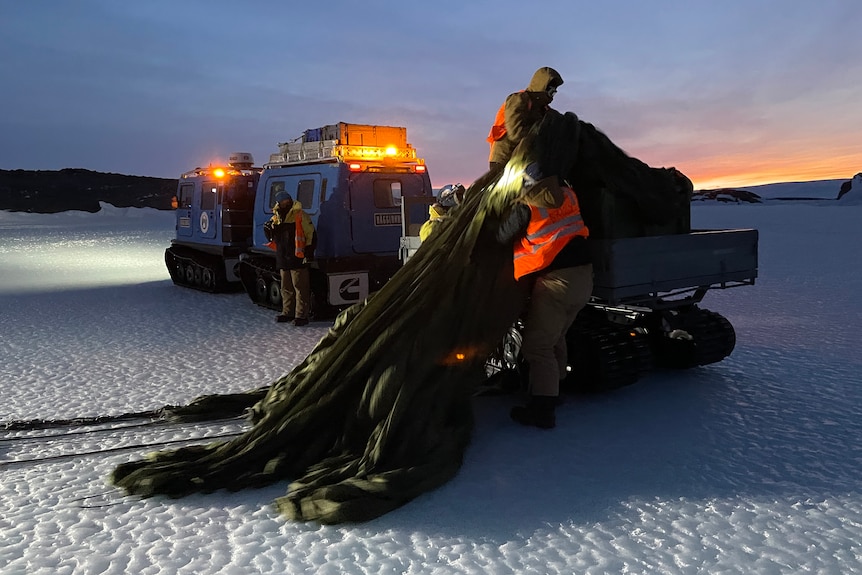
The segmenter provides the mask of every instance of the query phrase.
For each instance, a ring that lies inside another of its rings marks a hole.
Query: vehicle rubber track
[[[165,250],[165,262],[174,284],[210,293],[219,293],[237,291],[239,285],[235,282],[228,282],[223,263],[219,258],[177,246],[173,246]]]
[[[274,266],[274,260],[270,258],[250,256],[241,260],[239,266],[239,275],[244,289],[254,303],[267,308],[278,311],[282,311],[282,305],[280,276]]]
[[[599,392],[615,389],[635,383],[638,379],[652,367],[652,356],[650,347],[646,336],[636,329],[609,321],[601,313],[589,313],[581,315],[568,332],[567,339],[571,372],[565,384],[573,390],[580,392]]]

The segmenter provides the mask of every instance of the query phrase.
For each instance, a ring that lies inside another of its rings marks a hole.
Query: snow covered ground
[[[30,441],[17,438],[50,432],[0,432],[0,574],[16,574],[475,573],[862,573],[862,342],[862,204],[846,201],[694,206],[694,227],[760,229],[759,276],[756,286],[709,292],[702,305],[726,315],[738,330],[734,354],[717,364],[684,372],[655,372],[631,387],[599,396],[567,398],[554,431],[521,428],[507,418],[515,397],[476,398],[477,428],[460,474],[446,485],[370,523],[329,527],[289,522],[276,515],[270,502],[285,491],[286,484],[236,493],[221,492],[175,500],[127,498],[107,484],[106,477],[118,463],[140,457],[148,448],[32,463],[27,459],[237,431],[239,423],[147,428]],[[185,403],[200,394],[242,391],[270,383],[302,359],[330,324],[316,322],[304,329],[273,322],[273,312],[254,306],[244,294],[208,295],[172,286],[162,256],[173,231],[173,213],[105,206],[101,212],[45,215],[0,212],[0,421],[114,414]]]

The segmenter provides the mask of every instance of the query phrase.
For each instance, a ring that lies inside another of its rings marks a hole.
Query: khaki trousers
[[[282,305],[282,314],[308,320],[308,315],[311,295],[309,273],[308,267],[290,270],[280,270]]]
[[[524,322],[525,326],[521,351],[529,366],[529,381],[532,396],[558,396],[560,381],[565,378],[568,356],[565,336],[577,315],[589,300],[593,287],[593,270],[591,264],[553,270],[537,276]]]

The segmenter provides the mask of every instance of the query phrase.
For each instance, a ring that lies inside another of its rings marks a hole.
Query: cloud
[[[0,60],[0,76],[11,79],[0,94],[0,168],[56,169],[72,165],[170,178],[205,160],[200,155],[225,154],[242,148],[265,160],[278,142],[296,137],[306,129],[340,121],[407,125],[409,138],[427,160],[435,185],[478,177],[487,167],[486,135],[497,108],[508,93],[522,89],[538,66],[553,65],[567,79],[554,104],[593,123],[626,151],[652,164],[684,166],[687,174],[714,174],[717,165],[735,174],[764,170],[766,161],[788,170],[796,162],[826,165],[836,157],[850,167],[862,122],[861,63],[855,49],[862,4],[842,1],[762,0],[755,3],[657,0],[650,3],[611,4],[548,1],[540,12],[509,0],[396,5],[384,1],[292,4],[260,0],[240,5],[226,0],[128,3],[94,0],[81,5],[6,4],[0,22],[0,51],[17,56]]]

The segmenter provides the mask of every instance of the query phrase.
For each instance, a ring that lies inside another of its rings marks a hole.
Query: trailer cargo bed
[[[610,305],[648,305],[669,294],[713,288],[723,288],[753,284],[757,274],[758,259],[757,255],[758,231],[753,229],[730,229],[726,230],[695,230],[690,233],[630,238],[590,240],[594,263],[594,297]]]

